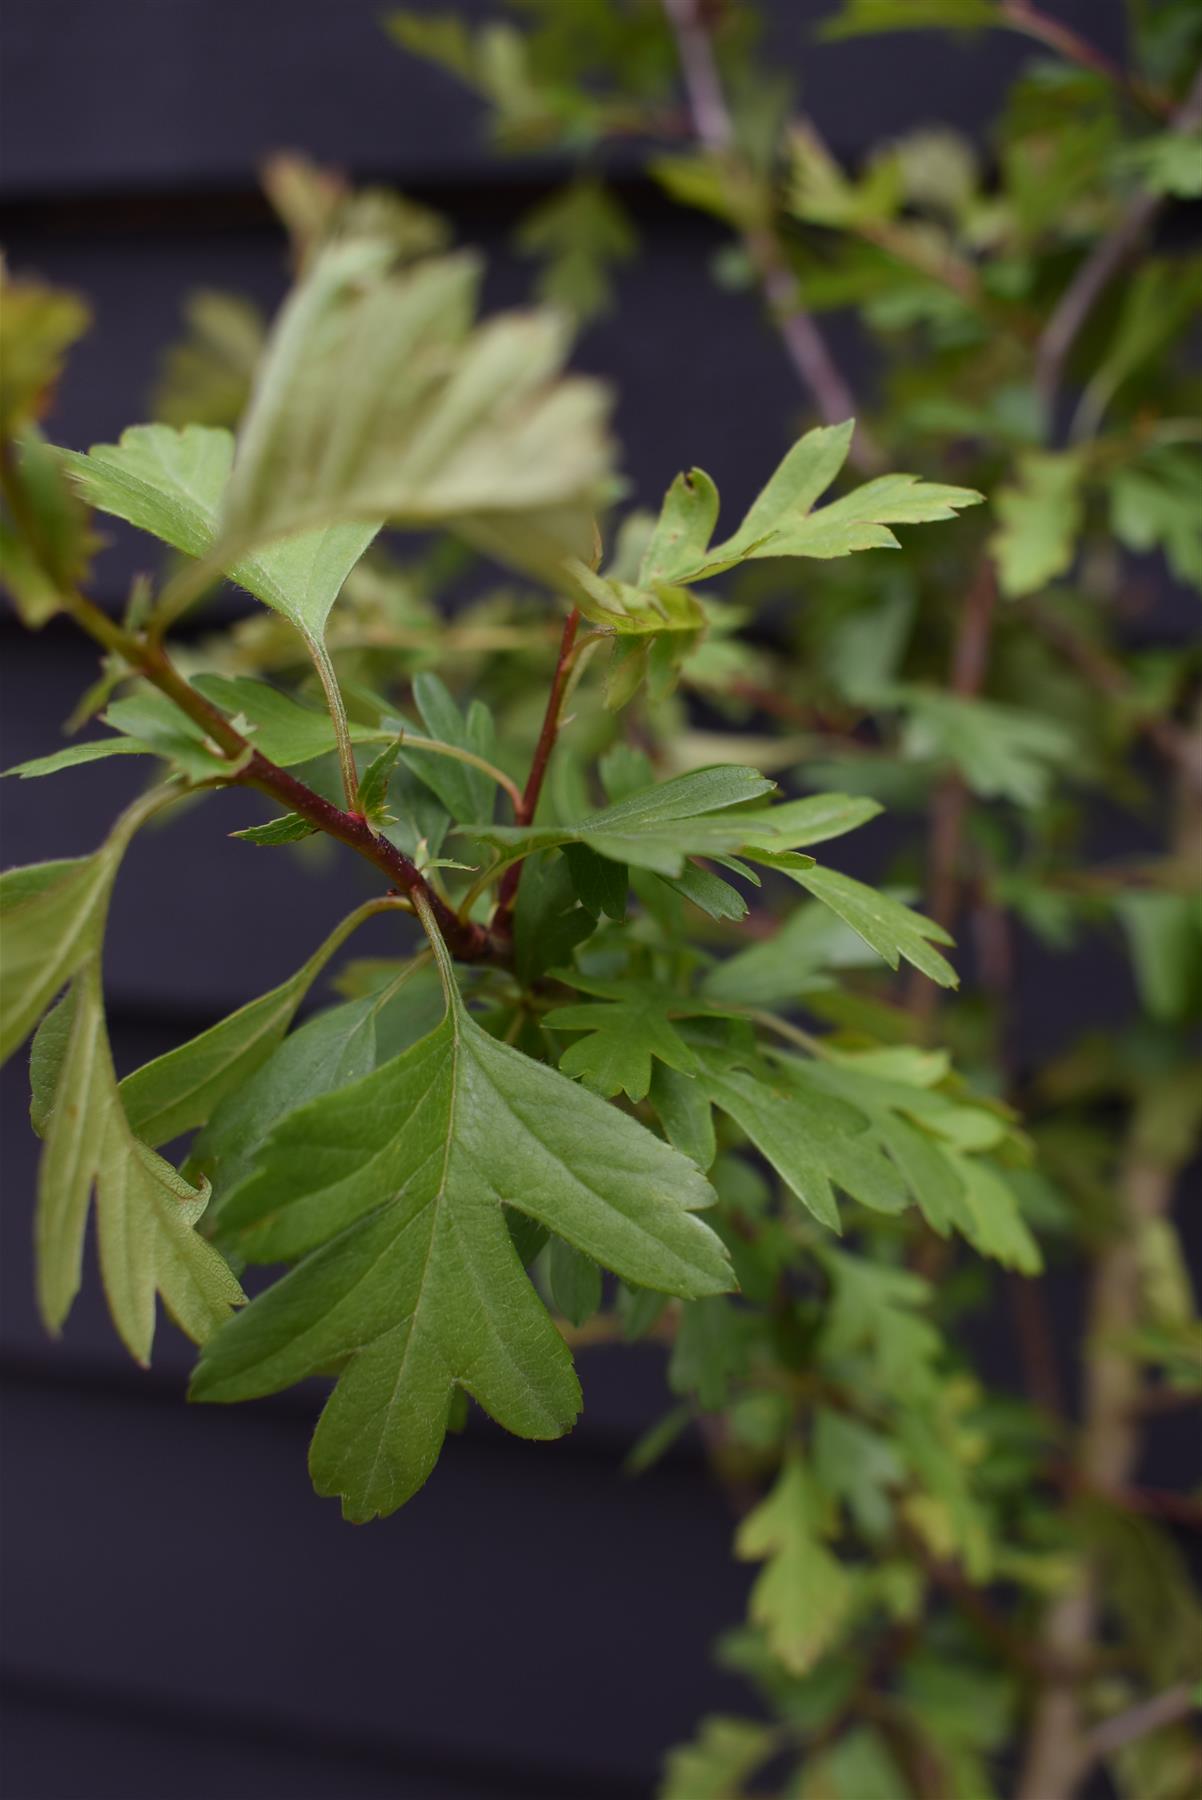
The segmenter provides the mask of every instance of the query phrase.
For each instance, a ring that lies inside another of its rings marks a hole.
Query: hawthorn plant
[[[1181,1725],[1199,1669],[1197,1619],[1174,1544],[1133,1488],[1139,1410],[1198,1390],[1196,1325],[1169,1206],[1197,1132],[1196,1074],[1184,1028],[1202,993],[1202,934],[1188,868],[1202,840],[1189,656],[1124,647],[1122,554],[1162,551],[1179,579],[1200,581],[1195,423],[1170,384],[1197,285],[1196,262],[1143,249],[1158,214],[1196,179],[1199,32],[1189,4],[1132,8],[1138,65],[1128,73],[1028,4],[848,0],[832,30],[1004,26],[1055,51],[1017,85],[1000,131],[995,188],[960,139],[922,133],[845,172],[758,58],[751,10],[684,0],[524,0],[514,24],[395,15],[391,33],[485,95],[502,149],[555,149],[581,171],[520,230],[548,304],[477,321],[478,263],[430,212],[284,157],[265,171],[298,273],[274,326],[236,295],[200,294],[156,396],[157,418],[85,453],[50,447],[38,427],[87,307],[24,276],[6,282],[2,421],[5,580],[27,625],[65,612],[104,652],[100,678],[75,715],[106,729],[10,772],[32,780],[113,754],[145,757],[156,776],[96,850],[2,876],[5,1056],[30,1038],[31,1120],[45,1142],[34,1223],[40,1310],[57,1331],[77,1293],[90,1210],[113,1325],[136,1360],[149,1361],[157,1300],[200,1347],[193,1397],[233,1403],[318,1375],[333,1382],[309,1455],[313,1483],[358,1521],[395,1511],[424,1483],[472,1400],[518,1436],[557,1438],[581,1409],[572,1348],[653,1336],[666,1346],[666,1411],[629,1460],[644,1468],[694,1424],[738,1516],[733,1551],[755,1567],[747,1622],[719,1652],[759,1691],[760,1717],[711,1719],[665,1765],[666,1800],[757,1794],[885,1800],[1061,1800],[1101,1761],[1131,1800],[1186,1800],[1198,1757]],[[656,513],[622,505],[603,388],[564,371],[573,331],[606,304],[636,236],[600,176],[608,137],[664,139],[651,169],[669,193],[732,229],[715,272],[766,305],[811,417],[737,524],[701,468],[678,475]],[[117,1079],[104,1027],[102,956],[108,898],[130,837],[163,809],[221,793],[236,836],[295,880],[298,842],[323,833],[362,861],[368,896],[291,978],[162,1058]],[[1149,1015],[1130,1043],[1067,1043],[1039,1068],[1016,1055],[1015,925],[1061,952],[1117,925]],[[1037,1242],[1085,1266],[1093,1302],[1083,1428],[1074,1434],[1049,1350]],[[88,562],[105,515],[128,522],[172,553],[118,619],[86,596]],[[996,1292],[995,1271],[1014,1302],[1030,1398],[988,1392],[962,1324]],[[1102,789],[1165,829],[1165,854],[1129,868],[1085,862],[1090,795]],[[883,811],[921,821],[907,852],[871,887],[841,869],[841,840]],[[877,403],[858,407],[815,316],[851,307],[880,348]],[[263,606],[202,635],[189,615],[224,581]],[[355,928],[382,913],[396,926],[391,957],[354,957]],[[967,923],[975,992],[940,1006],[957,984],[952,928]],[[1172,770],[1173,807],[1137,759],[1144,744]]]

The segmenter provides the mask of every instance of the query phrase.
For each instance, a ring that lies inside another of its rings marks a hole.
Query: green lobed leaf
[[[674,1394],[694,1396],[697,1404],[706,1411],[717,1411],[729,1404],[731,1383],[746,1372],[748,1364],[748,1328],[751,1316],[733,1307],[724,1296],[716,1295],[688,1302],[682,1306],[679,1325],[668,1364],[668,1383]]]
[[[1080,490],[1085,469],[1078,454],[1031,451],[1019,458],[1017,483],[998,490],[994,503],[999,523],[989,545],[997,563],[1001,591],[1011,598],[1036,591],[1071,568],[1084,515]]]
[[[752,1588],[750,1618],[762,1627],[775,1654],[792,1674],[805,1675],[839,1636],[852,1603],[852,1585],[848,1575],[821,1541],[827,1526],[827,1509],[813,1477],[798,1455],[790,1455],[769,1495],[742,1522],[736,1536],[736,1555],[745,1560],[763,1560],[765,1565]]]
[[[197,1398],[231,1401],[277,1390],[348,1357],[317,1430],[309,1462],[318,1492],[342,1494],[347,1517],[362,1519],[394,1510],[422,1486],[438,1456],[455,1387],[466,1389],[506,1428],[535,1439],[559,1436],[577,1415],[580,1395],[569,1355],[529,1285],[506,1230],[503,1207],[514,1207],[619,1275],[684,1296],[721,1291],[732,1284],[725,1250],[693,1211],[714,1197],[695,1167],[628,1117],[482,1031],[460,1001],[441,943],[435,943],[444,970],[447,1016],[430,1035],[364,1080],[302,1108],[271,1134],[257,1190],[258,1218],[245,1224],[238,1246],[258,1260],[306,1259],[227,1327],[202,1360],[193,1386]]]
[[[602,1281],[601,1272],[596,1262],[562,1239],[552,1236],[548,1248],[548,1281],[552,1302],[570,1323],[578,1327],[599,1310],[602,1298]]]
[[[800,556],[828,559],[870,549],[899,547],[890,525],[946,520],[983,499],[976,490],[927,482],[905,473],[878,477],[815,512],[813,506],[837,476],[850,450],[855,421],[811,430],[790,449],[732,536],[715,546],[708,543],[717,519],[718,493],[711,479],[700,469],[678,477],[669,491],[643,557],[638,586],[593,574],[580,560],[570,566],[578,603],[587,616],[619,633],[686,631],[705,624],[705,614],[687,592],[688,585],[709,579],[751,559]]]
[[[785,917],[771,937],[747,946],[715,965],[704,977],[703,993],[718,1001],[734,1001],[747,1006],[776,1006],[828,984],[822,971],[840,968],[874,966],[876,954],[859,935],[817,900],[803,903]]]
[[[895,970],[902,957],[942,987],[957,987],[959,978],[954,969],[931,945],[932,941],[949,945],[952,939],[942,927],[894,899],[839,872],[821,866],[797,867],[790,857],[755,852],[755,859],[783,872],[829,907]]]
[[[653,1057],[684,1074],[696,1072],[697,1060],[669,1016],[682,1017],[711,1010],[705,1000],[695,1004],[651,984],[633,980],[609,981],[560,970],[560,977],[581,991],[597,997],[594,1002],[558,1006],[543,1015],[543,1024],[554,1031],[579,1031],[584,1034],[565,1050],[558,1061],[562,1073],[582,1077],[589,1088],[607,1098],[623,1090],[634,1102],[644,1099],[650,1087]]]
[[[579,903],[576,888],[565,859],[554,851],[537,851],[526,859],[514,911],[514,969],[523,987],[529,987],[551,968],[566,962],[575,946],[589,937],[596,928],[597,918]]]
[[[594,179],[582,178],[557,191],[523,217],[515,238],[519,252],[542,260],[538,283],[539,298],[569,310],[582,322],[611,311],[613,291],[611,266],[630,260],[636,249],[636,237],[627,215],[607,188]]]
[[[232,1241],[242,1216],[255,1217],[257,1166],[271,1131],[284,1119],[315,1098],[347,1086],[414,1043],[435,1025],[441,1014],[441,990],[433,969],[420,957],[348,1003],[324,1009],[280,1041],[248,1079],[228,1088],[193,1144],[187,1172],[205,1176],[214,1186],[210,1224],[216,1237]]]
[[[191,684],[214,705],[236,722],[251,743],[272,761],[286,768],[330,754],[335,748],[335,731],[328,711],[308,705],[261,680],[243,676],[231,678],[211,673],[198,673]],[[353,744],[377,744],[388,735],[387,728],[370,728],[351,722],[346,729]]]
[[[787,832],[779,841],[771,827],[772,814],[766,810],[731,811],[773,790],[774,783],[750,770],[732,765],[696,771],[630,795],[572,825],[474,827],[469,834],[497,846],[508,857],[524,856],[537,849],[582,842],[605,858],[678,878],[688,855],[734,852],[760,837],[783,845],[790,841]]]
[[[321,249],[292,293],[273,328],[244,421],[223,514],[223,533],[232,541],[263,541],[351,519],[393,519],[420,526],[442,523],[518,552],[520,560],[555,566],[569,553],[588,557],[597,495],[608,477],[609,449],[604,435],[605,395],[598,383],[560,375],[570,336],[566,319],[548,310],[506,314],[472,328],[480,266],[467,254],[433,257],[398,271],[394,244],[363,234]]]
[[[1021,807],[1035,808],[1046,799],[1051,781],[1080,755],[1075,734],[1059,721],[1028,710],[991,701],[909,686],[894,690],[909,712],[903,746],[905,755],[916,758],[945,757],[954,763],[972,790],[984,797],[1005,797]]]
[[[672,1750],[666,1758],[663,1781],[657,1793],[657,1800],[727,1800],[741,1792],[741,1784],[774,1755],[780,1738],[773,1726],[716,1715],[702,1719],[695,1740]]]
[[[495,787],[487,775],[471,765],[419,750],[405,749],[401,756],[406,765],[430,790],[458,823],[488,823],[494,810]],[[414,699],[429,736],[491,760],[494,744],[494,729],[491,715],[482,701],[473,699],[464,716],[440,677],[425,671],[416,677],[413,684]]]
[[[204,560],[215,552],[234,456],[234,439],[225,429],[192,424],[179,429],[158,424],[130,427],[116,444],[96,444],[85,454],[67,451],[60,453],[89,504],[139,527],[193,558]],[[347,576],[381,526],[378,519],[328,522],[249,552],[218,560],[223,574],[297,626],[308,641],[321,642],[328,615]]]
[[[841,1227],[834,1189],[840,1187],[875,1210],[897,1212],[906,1204],[901,1182],[868,1133],[868,1121],[864,1113],[843,1098],[797,1079],[784,1063],[737,1068],[729,1051],[710,1049],[702,1057],[702,1082],[711,1100],[737,1124],[803,1205],[824,1225],[838,1233]]]
[[[102,846],[90,857],[46,862],[6,871],[0,878],[0,929],[3,935],[5,976],[0,997],[0,1062],[4,1061],[30,1033],[57,993],[98,952],[113,883],[127,844],[140,824],[173,797],[168,789],[158,789],[140,798],[122,814]]]
[[[94,1191],[100,1268],[111,1314],[123,1342],[138,1362],[149,1363],[158,1293],[175,1321],[197,1342],[203,1342],[242,1300],[241,1289],[222,1258],[193,1229],[207,1204],[208,1188],[194,1189],[132,1133],[121,1103],[104,1023],[97,950],[75,982],[69,1007],[59,1009],[50,1035],[41,1035],[35,1074],[35,1104],[45,1141],[39,1174],[35,1233],[38,1304],[49,1329],[59,1330],[79,1289],[88,1207]]]
[[[35,279],[14,279],[4,270],[0,276],[0,302],[4,315],[4,355],[0,375],[0,436],[8,440],[41,415],[59,377],[67,349],[90,328],[91,312],[85,301],[70,290],[53,287]]]

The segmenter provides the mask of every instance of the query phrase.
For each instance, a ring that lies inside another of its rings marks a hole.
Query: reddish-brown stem
[[[408,896],[424,894],[453,956],[466,961],[486,960],[495,952],[493,940],[480,926],[460,920],[429,886],[417,866],[385,838],[375,833],[362,815],[340,808],[261,754],[214,705],[185,681],[161,645],[123,628],[80,593],[63,593],[63,607],[90,636],[115,653],[165,695],[205,733],[210,742],[230,760],[229,784],[255,787],[326,834],[347,845],[386,875],[392,888]]]
[[[564,622],[557,660],[540,731],[520,806],[516,811],[516,823],[523,826],[532,823],[537,809],[547,769],[559,729],[561,712],[581,615],[578,608],[573,607]],[[493,924],[494,931],[505,937],[511,930],[512,910],[520,881],[523,864],[518,862],[505,872],[499,890],[497,911]]]
[[[568,614],[563,627],[556,666],[540,732],[523,796],[517,823],[524,825],[532,823],[536,812],[547,768],[559,728],[560,714],[581,615],[575,606]]]

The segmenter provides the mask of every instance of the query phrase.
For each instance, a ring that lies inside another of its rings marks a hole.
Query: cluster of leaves
[[[1089,1465],[1060,1481],[1075,1446],[1050,1407],[987,1391],[962,1324],[992,1299],[991,1265],[1030,1296],[1042,1256],[1096,1258],[1103,1289],[1126,1236],[1129,1304],[1107,1327],[1134,1406],[1145,1384],[1169,1401],[1200,1391],[1199,1327],[1166,1197],[1197,1142],[1199,1080],[1187,1033],[1202,1007],[1202,920],[1190,867],[1198,799],[1181,718],[1198,684],[1193,653],[1125,649],[1120,627],[1134,556],[1202,586],[1196,379],[1178,356],[1202,276],[1177,249],[1147,255],[1125,286],[1102,287],[1057,362],[1052,327],[1098,249],[1198,181],[1197,122],[1181,106],[1202,33],[1189,3],[1131,8],[1136,73],[1042,59],[1013,88],[990,167],[953,133],[916,133],[847,172],[758,59],[750,9],[522,0],[500,24],[394,14],[390,33],[484,97],[499,147],[579,157],[579,174],[521,228],[556,305],[473,322],[477,266],[428,212],[287,157],[266,178],[294,248],[297,284],[272,328],[235,296],[200,295],[156,396],[159,420],[85,453],[50,450],[36,426],[86,308],[33,282],[8,284],[3,402],[6,582],[31,627],[63,608],[103,643],[105,668],[77,714],[108,728],[12,772],[33,779],[113,754],[153,758],[161,777],[93,855],[4,876],[4,1055],[32,1032],[33,1124],[46,1140],[36,1222],[41,1310],[56,1330],[72,1303],[91,1193],[113,1322],[135,1356],[149,1357],[156,1295],[201,1348],[195,1396],[235,1402],[317,1375],[335,1380],[310,1453],[313,1482],[356,1520],[395,1510],[421,1486],[471,1399],[519,1436],[558,1437],[580,1410],[573,1341],[665,1341],[669,1409],[630,1457],[643,1469],[701,1422],[710,1463],[741,1509],[733,1551],[755,1567],[747,1622],[719,1650],[759,1693],[759,1719],[712,1718],[665,1765],[665,1800],[780,1792],[816,1800],[998,1792],[1048,1672],[1039,1633],[1082,1583],[1105,1582],[1109,1659],[1082,1643],[1081,1705],[1099,1718],[1197,1677],[1198,1617],[1174,1542]],[[860,436],[837,418],[799,437],[733,532],[704,470],[679,475],[657,512],[619,516],[604,391],[564,372],[568,328],[613,301],[608,273],[635,241],[595,168],[603,142],[660,139],[649,169],[670,196],[731,226],[718,278],[748,288],[764,275],[764,237],[800,311],[852,310],[880,347],[880,399]],[[248,855],[327,830],[368,860],[387,891],[358,910],[291,980],[119,1083],[104,1038],[100,964],[108,892],[140,820],[179,796],[229,787],[273,799],[266,823],[236,821]],[[1057,1043],[1044,1067],[1014,1062],[1013,930],[1041,948],[1127,950],[1146,1017],[1120,1040]],[[88,508],[129,521],[175,553],[155,594],[139,587],[120,625],[80,595],[94,539]],[[1041,32],[1042,14],[1001,0],[847,0],[827,35],[937,26]],[[712,27],[733,138],[690,146],[672,26]],[[1125,1798],[1185,1800],[1198,1766],[1178,1727],[1109,1752]],[[362,917],[419,918],[426,947],[340,969],[337,998],[296,1023],[300,1007]],[[932,825],[926,863],[910,848],[870,887],[840,869],[842,840],[882,811]],[[1088,864],[1091,797],[1102,792],[1166,837],[1138,866]],[[267,607],[165,656],[164,632],[223,578]],[[979,949],[976,994],[934,1015],[958,921]],[[1143,743],[1171,757],[1182,798],[1176,839]],[[448,617],[444,596],[472,555],[500,568]],[[237,1282],[251,1264],[277,1273],[247,1306]],[[402,549],[382,526],[449,535]]]
[[[966,1271],[933,1295],[885,1221],[858,1233],[855,1258],[828,1246],[809,1314],[786,1308],[766,1341],[727,1300],[701,1302],[683,1319],[671,1365],[675,1383],[716,1416],[717,1461],[736,1482],[776,1467],[775,1484],[739,1529],[737,1551],[762,1563],[747,1627],[723,1651],[759,1688],[772,1724],[716,1719],[670,1760],[664,1790],[674,1800],[755,1791],[804,1746],[788,1791],[811,1796],[993,1791],[995,1761],[1034,1726],[1023,1794],[1062,1795],[1091,1762],[1088,1719],[1197,1674],[1197,1618],[1172,1540],[1102,1481],[1146,1383],[1184,1400],[1201,1389],[1199,1325],[1169,1202],[1198,1141],[1200,1079],[1189,1031],[1200,1015],[1199,776],[1190,723],[1200,665],[1192,648],[1128,648],[1134,584],[1202,586],[1198,378],[1184,351],[1202,271],[1179,240],[1149,241],[1160,210],[1202,188],[1198,9],[1182,3],[1129,7],[1130,67],[1120,69],[1053,15],[1002,0],[848,0],[821,28],[826,39],[935,28],[1015,31],[1045,48],[1014,85],[987,152],[942,128],[891,141],[850,172],[784,97],[778,65],[757,67],[750,9],[682,4],[635,12],[639,31],[683,27],[684,75],[700,53],[726,88],[730,141],[700,118],[693,148],[661,116],[677,88],[627,85],[595,51],[549,40],[541,14],[521,42],[530,81],[561,93],[624,98],[663,150],[648,166],[670,197],[726,222],[734,236],[713,267],[724,284],[753,289],[774,256],[771,303],[811,317],[851,309],[877,343],[882,378],[864,444],[990,494],[983,528],[915,535],[887,572],[875,558],[810,571],[804,611],[782,603],[772,568],[726,571],[730,609],[676,655],[677,691],[651,677],[648,736],[662,747],[681,743],[690,689],[721,710],[749,757],[932,822],[924,879],[943,926],[968,915],[980,950],[980,998],[940,1016],[940,1030],[985,1091],[1022,1099],[1039,1159],[1009,1179],[1056,1256],[1094,1258],[1094,1330],[1124,1362],[1118,1399],[1090,1405],[1077,1454],[1088,1503],[1062,1504],[1046,1470],[1075,1449],[1038,1387],[1039,1410],[990,1399],[940,1332],[983,1296]],[[871,1134],[904,1173],[906,1152],[890,1133],[914,1113],[868,1106],[866,1073],[921,1086],[924,1053],[906,1043],[932,1007],[912,989],[908,1024],[859,992],[858,953],[810,906],[708,973],[702,990],[715,1000],[801,1008],[828,1031],[807,1043],[806,1081],[855,1068]],[[1053,1041],[1043,1067],[1015,1059],[1014,931],[1061,954],[1127,953],[1145,1017],[1119,1041]],[[1038,1629],[1060,1632],[1083,1582],[1126,1675],[1081,1688],[1076,1741],[1050,1763],[1040,1757]],[[1197,1749],[1169,1725],[1147,1738],[1117,1730],[1107,1760],[1124,1796],[1183,1795],[1197,1783]],[[1133,864],[1089,865],[1092,796],[1102,794],[1161,835],[1161,849]],[[637,1014],[599,987],[613,1021],[569,1052],[587,1076],[621,1079],[621,1033]],[[996,1146],[961,1174],[993,1231]],[[911,1187],[932,1226],[941,1227],[929,1134]],[[975,1238],[962,1217],[956,1226],[978,1249],[1025,1267],[1017,1237]],[[637,604],[605,612],[595,583],[591,616],[627,631]],[[578,154],[580,119],[561,116],[556,149]],[[684,634],[696,619],[674,595],[660,613]],[[732,1115],[779,1174],[749,1112]],[[728,1178],[756,1219],[744,1162]],[[696,475],[677,500],[701,515]],[[744,1079],[725,1048],[726,1094]],[[504,101],[486,94],[504,144]],[[871,1206],[846,1166],[841,1186]],[[800,1393],[781,1382],[792,1355]],[[993,1589],[1010,1615],[987,1615]]]

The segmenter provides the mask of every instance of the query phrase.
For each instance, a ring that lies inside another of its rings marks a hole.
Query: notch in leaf
[[[467,1013],[433,922],[422,914],[443,974],[447,1014],[434,1032],[366,1078],[301,1108],[271,1133],[236,1243],[254,1261],[304,1260],[220,1333],[201,1361],[192,1390],[198,1399],[233,1401],[269,1393],[335,1365],[345,1365],[314,1436],[309,1465],[319,1493],[342,1495],[345,1515],[359,1521],[394,1510],[422,1486],[438,1457],[456,1390],[467,1391],[508,1430],[534,1439],[560,1436],[577,1416],[581,1397],[570,1355],[524,1272],[506,1225],[505,1208],[514,1209],[621,1276],[649,1288],[691,1298],[734,1286],[725,1247],[695,1213],[716,1198],[697,1168],[633,1119],[486,1033]]]

